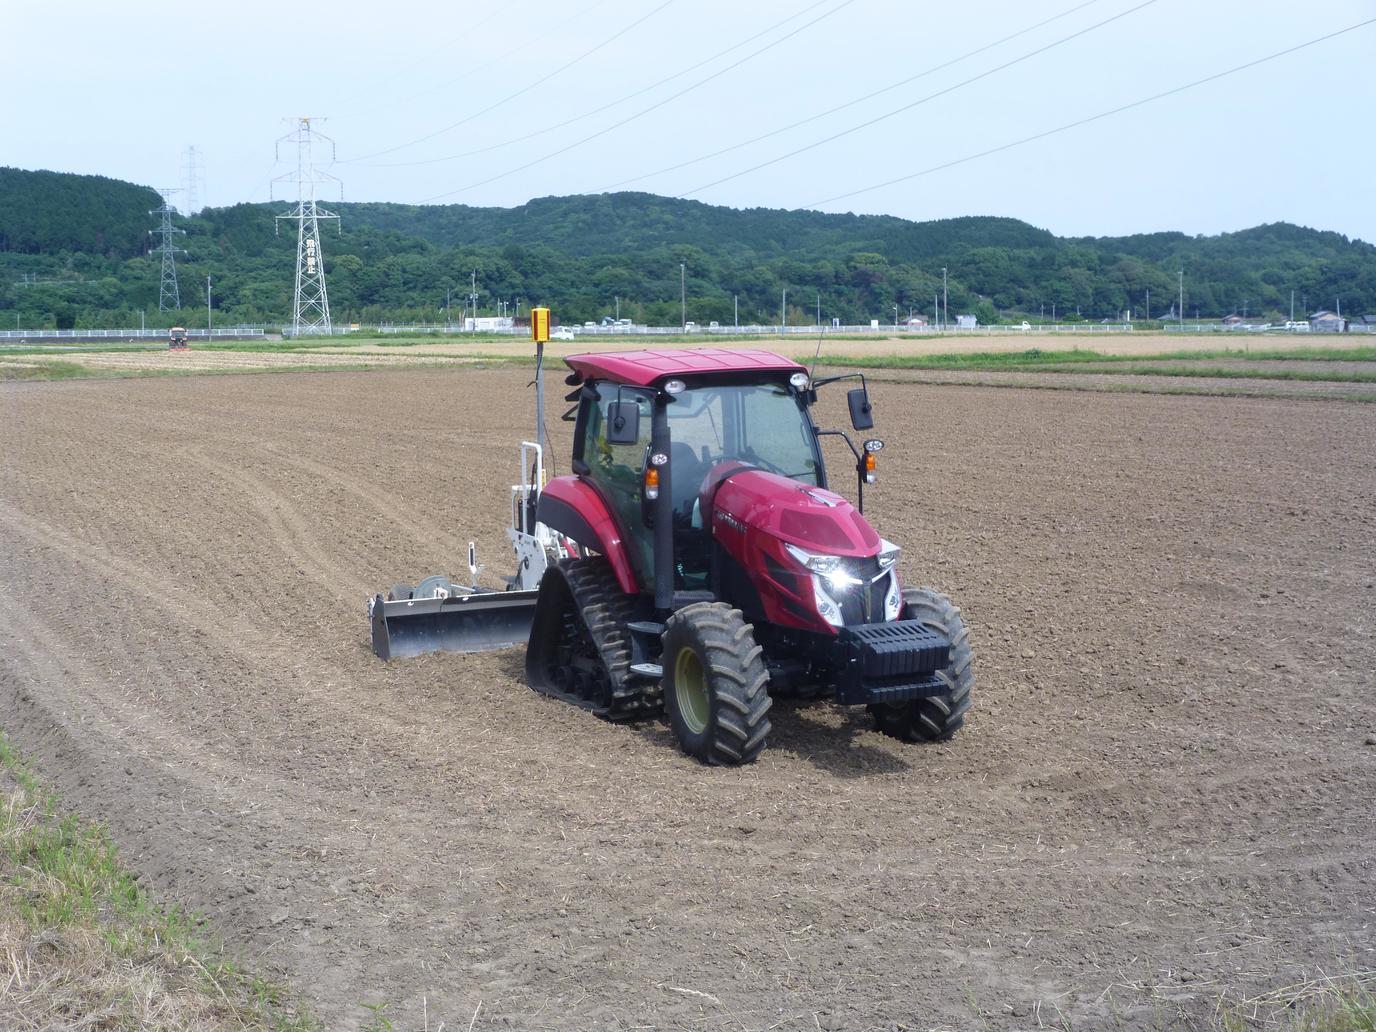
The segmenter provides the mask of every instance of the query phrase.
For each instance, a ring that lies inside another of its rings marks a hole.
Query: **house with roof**
[[[1347,328],[1347,320],[1335,312],[1328,310],[1321,310],[1309,315],[1309,321],[1312,332],[1321,332],[1338,333],[1345,332]]]

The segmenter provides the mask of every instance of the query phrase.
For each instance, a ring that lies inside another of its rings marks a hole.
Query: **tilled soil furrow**
[[[748,769],[704,769],[682,757],[661,720],[614,727],[528,690],[519,650],[382,664],[368,651],[364,595],[429,572],[463,573],[465,542],[477,539],[490,584],[503,573],[516,442],[530,436],[528,370],[454,370],[0,385],[12,439],[0,479],[0,563],[8,593],[0,608],[0,719],[74,807],[101,817],[156,891],[206,909],[234,948],[287,970],[334,1028],[362,1025],[378,1001],[398,1024],[466,1026],[481,999],[477,1028],[730,1027],[1161,1027],[1164,1015],[1206,1018],[1218,1002],[1328,971],[1375,967],[1371,798],[1376,797],[1376,703],[1370,692],[1376,620],[1376,417],[1366,405],[875,385],[876,411],[888,444],[866,507],[881,534],[904,545],[903,578],[952,593],[973,629],[978,679],[971,722],[951,744],[911,748],[874,732],[865,713],[775,702],[770,748]],[[843,426],[843,395],[823,395],[820,420]],[[553,421],[550,446],[564,469],[570,428]],[[850,492],[849,460],[836,453],[832,486]]]

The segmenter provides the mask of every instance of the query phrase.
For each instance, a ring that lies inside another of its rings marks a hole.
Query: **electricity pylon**
[[[173,245],[174,234],[186,231],[172,227],[171,217],[175,210],[170,204],[170,195],[179,191],[175,188],[163,188],[160,192],[163,199],[162,206],[148,214],[161,216],[158,230],[149,230],[150,235],[158,235],[161,241],[158,247],[151,249],[150,253],[161,253],[161,274],[159,304],[159,311],[180,310],[179,292],[174,257],[176,252],[187,253]]]
[[[284,219],[298,221],[298,245],[291,333],[293,337],[305,334],[331,334],[331,326],[322,249],[320,245],[319,220],[340,218],[317,205],[318,186],[330,183],[341,184],[337,178],[315,168],[312,155],[313,139],[317,137],[330,145],[333,162],[334,141],[312,129],[310,117],[295,118],[296,129],[277,141],[278,157],[283,143],[295,143],[297,150],[298,165],[296,171],[276,178],[272,183],[296,183],[298,196],[296,205],[291,211],[275,217],[278,223]]]
[[[186,151],[183,171],[186,193],[186,215],[195,215],[200,209],[200,194],[204,186],[204,174],[200,149],[195,145],[189,145]]]

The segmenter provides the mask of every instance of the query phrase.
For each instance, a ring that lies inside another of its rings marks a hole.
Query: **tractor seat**
[[[694,453],[690,445],[680,442],[671,442],[670,453],[671,506],[675,525],[686,527],[691,525],[694,507],[708,467]]]

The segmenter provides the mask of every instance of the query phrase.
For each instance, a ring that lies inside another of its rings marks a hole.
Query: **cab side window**
[[[651,437],[653,396],[641,389],[598,384],[596,398],[592,401],[584,436],[582,460],[588,470],[586,476],[598,490],[619,522],[630,553],[643,578],[651,568],[652,535],[642,522],[640,495],[641,479]],[[614,444],[607,439],[608,410],[610,405],[618,400],[622,402],[634,402],[639,410],[638,438],[633,444]]]

